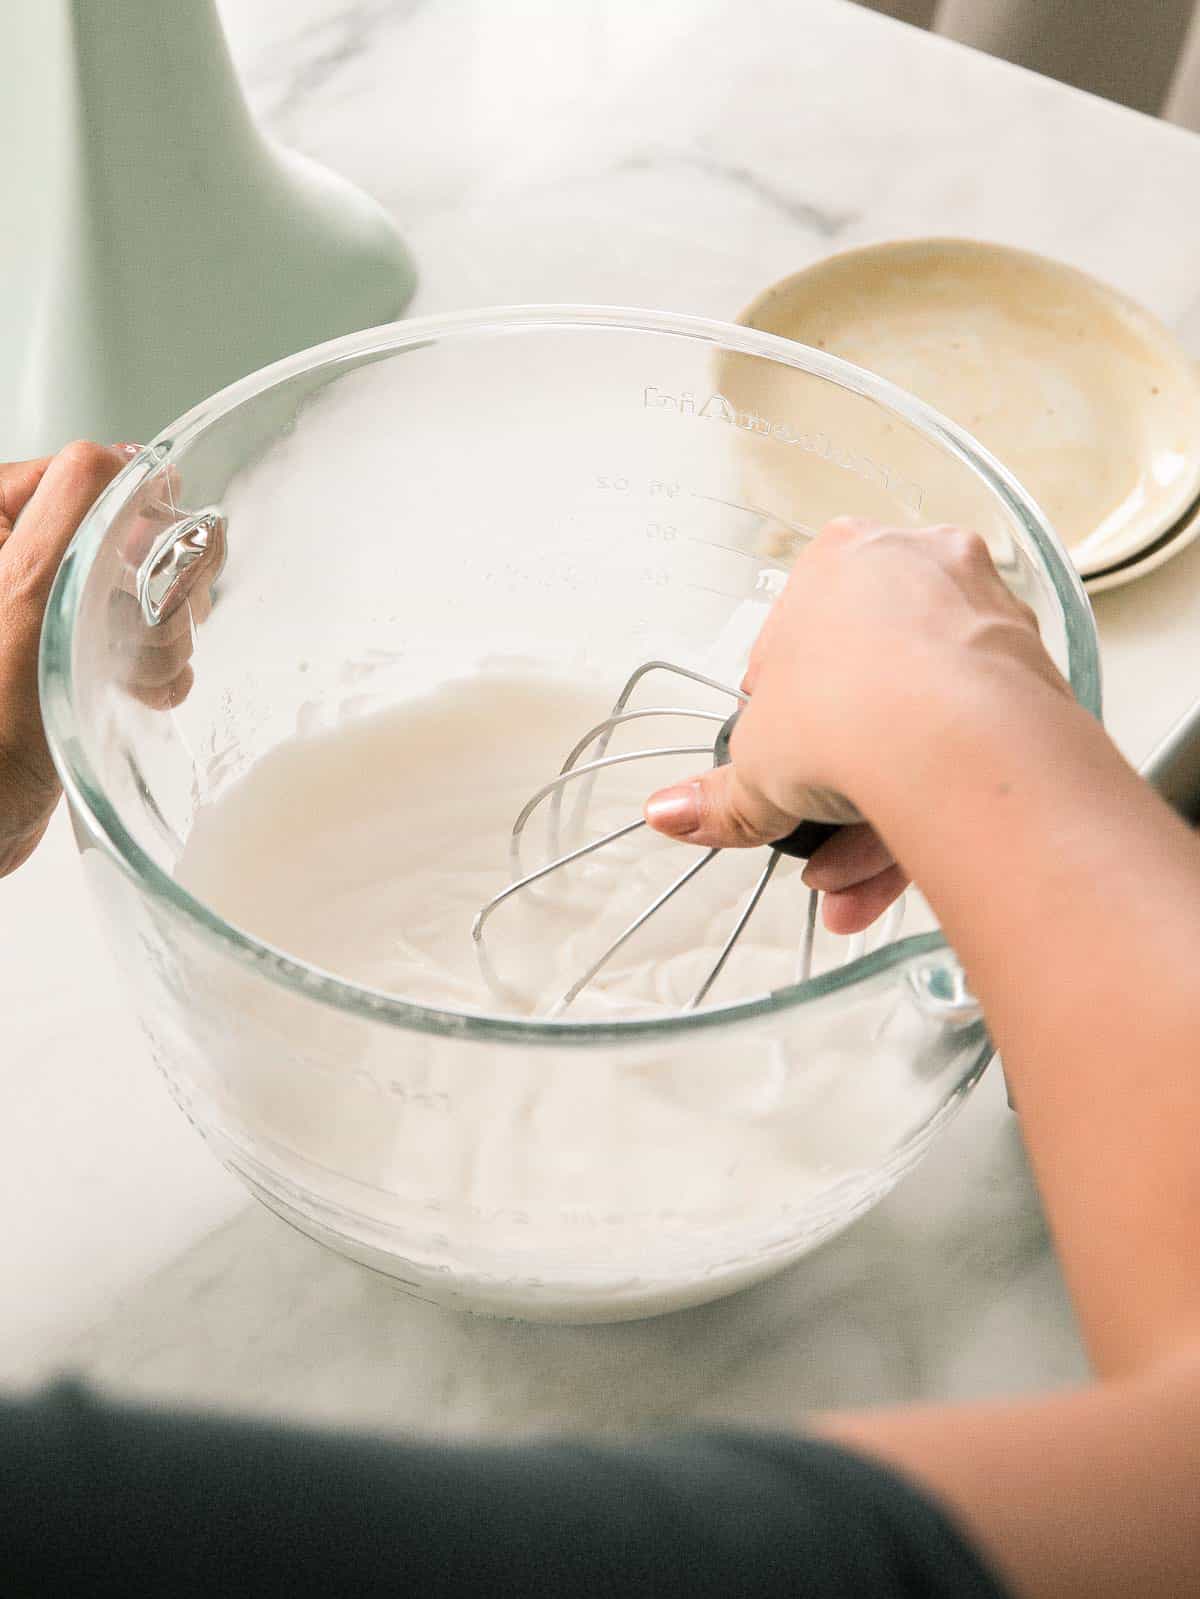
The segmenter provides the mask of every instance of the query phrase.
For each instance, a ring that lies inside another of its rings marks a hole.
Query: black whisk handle
[[[807,860],[826,842],[842,829],[839,824],[810,821],[803,821],[785,838],[774,842],[773,847],[781,853],[802,860]]]

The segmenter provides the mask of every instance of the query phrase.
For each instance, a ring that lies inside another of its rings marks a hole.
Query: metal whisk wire
[[[699,672],[658,658],[642,663],[627,679],[608,716],[585,733],[567,755],[558,774],[530,797],[514,821],[509,847],[513,880],[480,908],[471,928],[480,966],[491,987],[503,989],[485,945],[484,931],[495,910],[522,892],[532,890],[547,877],[615,843],[647,825],[641,816],[586,842],[562,848],[564,793],[578,782],[579,794],[571,819],[571,830],[578,836],[598,773],[632,762],[669,756],[721,755],[732,719],[710,710],[674,705],[629,708],[630,698],[641,681],[652,672],[668,672],[730,698],[738,707],[749,701],[746,693]],[[690,1010],[701,1005],[720,976],[766,890],[783,854],[806,856],[832,829],[808,823],[774,847],[707,973],[684,1008]],[[712,847],[691,863],[614,937],[549,1010],[551,1017],[561,1015],[610,961],[658,911],[714,860],[721,850]],[[640,720],[663,716],[689,718],[722,724],[715,745],[661,745],[610,755],[607,750],[618,727]],[[549,800],[548,829],[551,859],[528,872],[522,860],[522,841],[531,818]],[[811,975],[819,895],[808,889],[795,970],[795,981],[805,981]],[[890,911],[885,931],[894,938],[904,906],[902,900]],[[847,962],[862,953],[860,939],[849,940]],[[587,761],[580,758],[594,747],[594,752]]]
[[[690,716],[723,723],[726,719],[717,713],[687,708],[669,709],[656,707],[630,712],[627,708],[634,691],[646,676],[656,671],[670,673],[727,696],[744,705],[749,697],[743,690],[731,687],[703,673],[660,659],[653,659],[639,665],[630,675],[617,698],[608,717],[585,735],[570,752],[560,771],[566,774],[593,741],[597,741],[596,758],[604,757],[617,726],[641,716],[668,714]],[[578,796],[572,819],[577,826],[589,803],[594,778],[590,777]],[[557,850],[561,817],[561,793],[554,799],[551,826],[552,847]]]

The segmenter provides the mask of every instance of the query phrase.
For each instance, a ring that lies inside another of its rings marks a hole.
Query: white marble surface
[[[964,232],[1044,250],[1103,275],[1156,310],[1200,353],[1200,142],[1184,134],[830,0],[578,0],[224,0],[229,35],[258,113],[278,136],[347,173],[401,217],[423,275],[415,312],[524,300],[602,300],[732,316],[768,281],[839,245],[898,234]],[[559,1426],[613,1428],[687,1414],[779,1421],[814,1404],[1010,1391],[1075,1379],[1083,1363],[998,1075],[993,1073],[928,1162],[871,1216],[787,1276],[721,1304],[643,1324],[570,1330],[471,1320],[398,1296],[388,1284],[322,1252],[246,1202],[169,1103],[130,1024],[60,818],[40,857],[0,889],[0,1185],[6,1249],[0,1380],[22,1383],[68,1362],[123,1391],[444,1432],[513,1433]],[[1140,757],[1200,690],[1200,544],[1158,574],[1099,601],[1109,722],[1129,754]]]

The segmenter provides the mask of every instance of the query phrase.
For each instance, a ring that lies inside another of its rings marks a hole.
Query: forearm
[[[1038,1182],[1094,1360],[1101,1371],[1133,1370],[1200,1330],[1200,1171],[1194,1150],[1200,1116],[1200,845],[1126,764],[1086,714],[1037,682],[1011,684],[976,709],[966,702],[944,739],[892,754],[912,775],[903,788],[892,781],[872,802],[872,817],[932,903],[982,1002],[1010,1079]],[[987,718],[988,736],[981,739],[976,715]]]
[[[900,1469],[957,1515],[963,1527],[1021,1599],[1173,1599],[1200,1590],[1200,1552],[1195,1513],[1195,1486],[1200,1469],[1200,1346],[1136,1379],[1122,1379],[1084,1391],[1015,1402],[910,1408],[818,1419],[815,1430]]]

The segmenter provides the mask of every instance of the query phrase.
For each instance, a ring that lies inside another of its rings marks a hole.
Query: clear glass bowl
[[[839,511],[913,524],[957,520],[983,533],[1008,581],[1036,610],[1048,645],[1084,705],[1099,711],[1097,639],[1080,583],[1043,516],[1005,472],[958,429],[900,391],[821,352],[738,327],[654,312],[544,306],[448,316],[372,330],[287,359],[197,406],[127,466],[89,515],[64,564],[49,605],[41,663],[45,717],[89,877],[107,914],[142,1028],[175,1098],[221,1158],[266,1204],[303,1230],[426,1297],[502,1314],[579,1321],[632,1317],[716,1297],[770,1273],[826,1239],[879,1199],[928,1146],[985,1068],[991,1047],[953,956],[936,930],[895,939],[807,982],[690,1015],[598,1023],[527,1020],[439,1009],[351,984],[233,926],[178,884],[173,873],[197,812],[284,738],[394,703],[461,665],[464,646],[532,658],[544,671],[620,680],[643,658],[701,649],[749,599],[765,599],[815,526]],[[482,1082],[503,1087],[507,1074],[578,1109],[547,1152],[505,1147],[506,1183],[465,1182],[450,1139]],[[589,1160],[588,1130],[599,1115],[624,1128],[607,1204],[574,1198],[564,1173]],[[625,1100],[649,1076],[662,1086],[652,1127]],[[664,1204],[659,1165],[668,1145],[680,1179]],[[743,1156],[724,1168],[725,1137]],[[397,1143],[423,1158],[397,1165]]]

